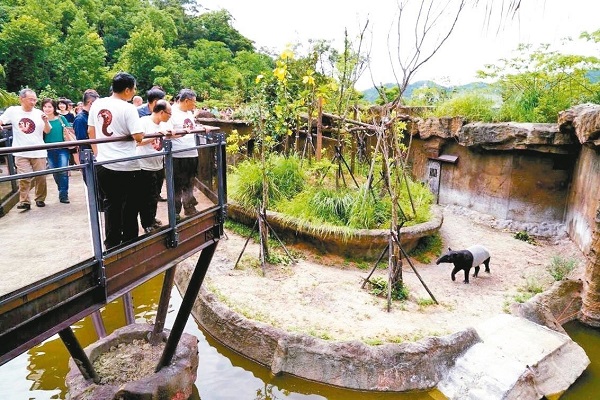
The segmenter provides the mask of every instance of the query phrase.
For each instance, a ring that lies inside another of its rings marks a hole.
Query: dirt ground
[[[404,280],[409,289],[409,301],[394,301],[388,313],[386,299],[374,296],[366,289],[361,289],[361,284],[375,263],[363,264],[361,270],[355,264],[333,256],[313,254],[305,249],[289,246],[289,250],[302,256],[295,264],[285,266],[269,266],[264,277],[258,262],[258,245],[250,241],[237,268],[233,267],[241,252],[246,239],[230,232],[219,243],[207,276],[207,288],[232,309],[251,319],[263,322],[293,332],[302,332],[330,340],[360,340],[370,343],[412,341],[427,336],[449,334],[475,324],[497,314],[506,312],[508,305],[524,295],[527,288],[539,287],[545,289],[552,285],[553,279],[546,269],[554,255],[577,260],[577,267],[569,277],[579,279],[585,266],[584,257],[574,244],[565,236],[544,239],[536,238],[535,245],[514,238],[514,232],[492,228],[494,219],[487,215],[474,213],[457,207],[445,207],[444,221],[440,232],[444,248],[462,249],[474,244],[484,244],[491,253],[490,274],[485,273],[482,267],[478,278],[470,278],[470,284],[462,284],[464,274],[460,271],[455,282],[450,279],[451,264],[435,265],[435,258],[429,264],[422,264],[410,259],[440,305],[433,305],[428,294],[406,261],[403,268]],[[386,269],[378,268],[374,275],[386,276]]]

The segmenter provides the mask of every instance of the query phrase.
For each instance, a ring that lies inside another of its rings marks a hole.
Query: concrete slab
[[[477,326],[476,330],[482,341],[469,349],[459,358],[445,379],[438,384],[438,389],[450,399],[517,399],[521,400],[536,399],[564,392],[589,365],[590,361],[582,348],[565,335],[524,319],[508,315],[498,315]]]

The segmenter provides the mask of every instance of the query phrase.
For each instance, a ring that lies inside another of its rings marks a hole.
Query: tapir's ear
[[[450,247],[448,247],[448,251],[452,251]]]

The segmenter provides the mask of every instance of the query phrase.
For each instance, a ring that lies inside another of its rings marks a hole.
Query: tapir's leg
[[[474,269],[474,272],[473,277],[477,277],[480,269],[480,266],[476,266]]]
[[[469,283],[469,277],[470,267],[465,267],[464,270],[464,274],[465,278],[464,283],[467,284]]]
[[[455,277],[456,273],[460,271],[462,268],[458,266],[455,266],[453,270],[452,269],[451,277],[452,281],[455,281]]]
[[[483,262],[486,268],[485,267],[485,272],[490,273],[489,262],[490,264],[490,257],[489,257]]]

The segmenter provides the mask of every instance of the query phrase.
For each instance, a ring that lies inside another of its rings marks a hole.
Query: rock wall
[[[421,181],[428,181],[430,177],[430,162],[442,155],[451,155],[459,157],[456,163],[441,162],[438,203],[446,205],[458,205],[489,214],[499,219],[538,223],[545,222],[563,222],[576,155],[572,153],[573,145],[569,135],[558,133],[556,125],[542,124],[468,124],[458,128],[457,121],[453,120],[435,124],[431,121],[421,124],[418,136],[412,138],[411,161],[414,176]]]

